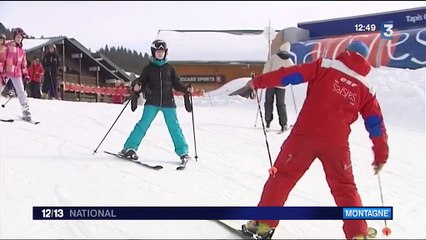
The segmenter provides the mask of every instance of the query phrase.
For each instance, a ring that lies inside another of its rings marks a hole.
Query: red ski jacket
[[[348,146],[348,138],[351,131],[350,125],[357,120],[359,112],[363,117],[365,126],[373,143],[373,149],[375,156],[374,164],[387,162],[389,150],[386,131],[381,110],[373,89],[366,77],[372,67],[359,53],[345,51],[334,60],[320,58],[312,62],[279,69],[271,72],[259,75],[253,79],[253,85],[255,89],[268,87],[293,85],[307,82],[307,95],[297,120],[292,130],[292,134],[304,135],[319,138],[331,143],[342,146]]]
[[[40,63],[34,64],[32,63],[30,67],[28,69],[29,76],[31,81],[38,82],[40,83],[43,75],[44,74],[44,70],[41,64]]]

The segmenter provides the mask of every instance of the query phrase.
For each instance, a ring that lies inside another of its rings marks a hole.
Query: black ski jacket
[[[152,105],[160,107],[171,107],[176,108],[175,100],[174,98],[172,89],[185,93],[188,93],[187,88],[188,90],[189,85],[182,83],[174,67],[168,63],[161,66],[154,65],[151,61],[143,70],[139,78],[135,80],[133,86],[137,83],[141,85],[146,99],[145,105]]]
[[[44,68],[45,72],[45,74],[44,75],[50,78],[48,71],[49,72],[54,76],[53,78],[57,78],[56,77],[59,73],[60,61],[58,54],[55,52],[51,53],[49,52],[43,57],[42,64]]]

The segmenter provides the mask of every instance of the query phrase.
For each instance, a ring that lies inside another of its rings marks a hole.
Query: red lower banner
[[[113,95],[120,96],[128,96],[129,92],[128,88],[120,87],[105,87],[93,86],[83,85],[72,83],[64,82],[64,91],[81,92],[81,93],[98,94],[108,95],[115,96]]]
[[[204,90],[200,90],[196,89],[192,94],[193,96],[202,97],[204,96]],[[173,95],[178,96],[182,96],[185,95],[181,92],[180,92],[173,90]]]
[[[83,85],[72,83],[65,82],[63,83],[64,87],[64,91],[79,92],[84,93],[95,94],[99,94],[115,96],[129,96],[129,88],[125,87],[105,87],[93,86]],[[193,92],[193,96],[204,96],[204,90],[196,90]],[[184,94],[182,93],[177,91],[173,91],[174,96],[181,96]]]

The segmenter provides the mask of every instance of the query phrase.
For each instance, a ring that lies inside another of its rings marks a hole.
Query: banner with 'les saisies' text
[[[291,54],[294,62],[298,64],[312,61],[322,57],[334,59],[339,54],[344,51],[347,45],[354,40],[360,40],[364,42],[368,45],[370,52],[368,59],[371,64],[375,67],[384,66],[400,68],[407,68],[414,69],[426,67],[426,28],[415,28],[417,29],[397,30],[393,31],[392,39],[385,39],[380,32],[370,32],[355,34],[350,34],[322,39],[311,40],[304,42],[299,42],[291,44]]]

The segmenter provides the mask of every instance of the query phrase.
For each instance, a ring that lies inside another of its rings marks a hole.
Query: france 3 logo
[[[393,21],[388,21],[390,22],[385,22],[381,24],[381,38],[387,40],[392,40],[393,38],[393,28],[394,26]]]

